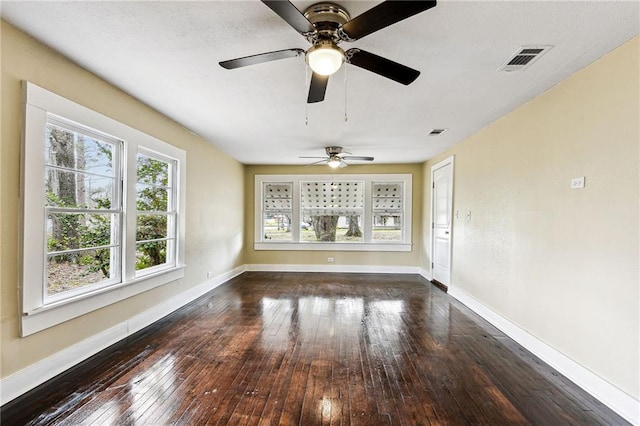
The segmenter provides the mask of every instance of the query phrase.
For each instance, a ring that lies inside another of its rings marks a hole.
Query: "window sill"
[[[412,251],[412,243],[407,243],[336,243],[328,242],[324,243],[310,242],[294,243],[296,242],[254,242],[254,250],[308,251],[351,251],[374,252],[408,252]]]
[[[185,265],[177,267],[153,274],[133,279],[121,284],[99,289],[93,292],[83,294],[74,298],[52,303],[24,313],[21,318],[21,336],[25,337],[64,322],[141,293],[184,277]]]

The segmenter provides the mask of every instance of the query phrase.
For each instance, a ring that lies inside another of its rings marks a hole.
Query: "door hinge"
[[[434,190],[435,186],[435,182],[432,182],[432,187]]]
[[[432,270],[434,268],[434,264],[432,261],[431,266]]]
[[[435,225],[433,221],[432,223],[432,229],[436,228],[435,227]]]

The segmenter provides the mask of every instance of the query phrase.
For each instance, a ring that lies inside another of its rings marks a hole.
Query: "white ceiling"
[[[434,156],[545,91],[639,33],[639,2],[529,1],[442,1],[434,8],[342,47],[357,47],[422,71],[415,83],[405,86],[347,64],[346,87],[343,69],[331,77],[324,102],[307,105],[306,67],[302,56],[233,70],[220,68],[219,61],[275,50],[310,47],[306,40],[259,1],[142,1],[19,2],[1,1],[2,17],[96,74],[207,139],[228,154],[245,164],[305,164],[298,156],[323,155],[325,145],[339,145],[356,155],[376,156],[376,163],[416,163]],[[523,45],[553,45],[546,54],[523,72],[497,72],[498,68]],[[336,0],[355,17],[379,2]],[[450,129],[439,137],[426,136],[433,127]],[[301,12],[315,2],[292,1]]]

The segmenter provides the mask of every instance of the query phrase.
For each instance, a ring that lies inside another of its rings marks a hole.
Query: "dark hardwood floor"
[[[252,272],[243,274],[155,324],[104,351],[2,408],[2,425],[26,424],[95,425],[200,425],[204,424],[237,425],[394,425],[469,424],[502,425],[523,424],[556,425],[624,424],[627,422],[442,291],[415,275],[375,274],[267,273]]]

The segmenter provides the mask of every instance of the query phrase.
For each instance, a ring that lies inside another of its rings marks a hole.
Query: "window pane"
[[[120,215],[116,213],[74,213],[72,209],[119,210],[121,203],[116,199],[118,174],[117,170],[120,142],[104,140],[90,129],[80,129],[72,124],[62,124],[57,121],[47,123],[45,139],[45,166],[44,175],[45,195],[44,206],[62,208],[67,211],[48,211],[46,223],[46,296],[59,295],[69,291],[81,289],[119,277],[119,225]]]
[[[117,245],[116,233],[114,231],[117,221],[117,214],[111,214],[59,213],[49,213],[47,219],[47,248],[48,252],[53,252],[78,249],[112,245]]]
[[[169,186],[170,184],[169,180],[170,166],[167,162],[141,154],[137,154],[137,179],[138,183],[143,183],[151,185],[164,186]]]
[[[136,237],[136,241],[141,241],[165,238],[170,236],[168,229],[168,217],[165,215],[157,215],[146,214],[137,216]]]
[[[111,209],[113,205],[115,183],[115,178],[94,175],[52,168],[47,168],[45,175],[46,206],[69,207],[85,208],[96,209]]]
[[[49,256],[47,263],[47,295],[49,296],[85,287],[105,281],[110,279],[111,267],[111,262],[110,249],[99,249],[95,250],[87,250],[69,254],[61,255]]]
[[[137,200],[136,205],[138,213],[136,223],[136,261],[135,270],[139,271],[156,266],[169,264],[174,262],[175,256],[175,215],[173,198],[175,189],[172,172],[172,163],[142,154],[137,154],[137,179],[136,190]],[[155,214],[151,212],[166,212],[166,214]]]
[[[152,242],[138,243],[136,245],[136,271],[167,263],[167,241],[150,241]]]
[[[47,165],[77,170],[109,176],[114,176],[113,161],[113,155],[115,151],[115,147],[113,143],[106,142],[98,140],[90,136],[49,123],[48,122],[46,135],[47,141],[45,153],[45,159]]]
[[[292,219],[291,214],[275,214],[265,213],[263,223],[263,233],[264,231],[263,239],[266,241],[290,241],[292,238]]]
[[[138,211],[168,211],[168,190],[165,188],[138,183],[136,186],[137,196],[137,207]]]
[[[301,241],[318,242],[363,242],[362,219],[360,215],[337,216],[325,215],[309,215],[303,217],[303,223],[308,226],[301,228]]]
[[[373,239],[377,241],[402,241],[402,236],[401,215],[374,215]]]

